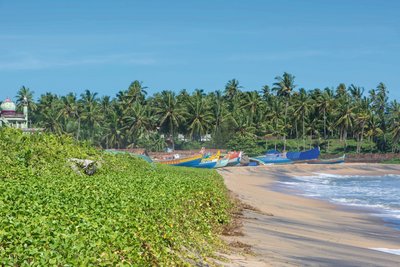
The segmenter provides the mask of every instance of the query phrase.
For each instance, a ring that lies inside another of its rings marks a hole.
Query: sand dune
[[[271,185],[280,177],[303,176],[319,173],[325,173],[345,175],[367,175],[400,174],[400,166],[396,165],[366,164],[322,165],[302,165],[276,165],[257,167],[228,168],[220,170],[227,186],[241,201],[254,207],[260,211],[245,210],[242,219],[243,224],[242,231],[244,236],[225,237],[228,243],[233,242],[250,245],[252,254],[233,254],[226,256],[232,260],[227,266],[400,266],[400,256],[370,249],[375,248],[400,249],[400,232],[385,226],[381,220],[364,213],[352,211],[321,201],[302,197],[294,194],[278,192],[271,189]]]

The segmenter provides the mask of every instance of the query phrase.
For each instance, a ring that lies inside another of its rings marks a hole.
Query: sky
[[[382,81],[387,85],[391,99],[400,99],[400,0],[338,0],[332,1],[318,0],[282,0],[278,1],[260,0],[235,0],[129,1],[109,1],[47,0],[24,1],[0,0],[0,100],[15,96],[20,86],[26,86],[35,92],[35,99],[47,91],[61,95],[73,92],[79,95],[86,89],[105,95],[115,96],[118,91],[127,89],[130,83],[135,80],[142,81],[149,94],[165,90],[179,91],[185,89],[192,91],[197,88],[208,92],[223,89],[228,80],[236,78],[244,90],[259,90],[265,85],[273,85],[275,77],[286,72],[295,75],[297,87],[309,89],[335,87],[340,83],[353,84],[364,87],[366,92]]]

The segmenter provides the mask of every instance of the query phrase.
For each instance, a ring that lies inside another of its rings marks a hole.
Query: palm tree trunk
[[[327,138],[326,133],[326,111],[324,108],[324,116],[323,114],[324,118],[324,139],[326,139]]]
[[[287,99],[286,98],[285,109],[285,128],[287,127],[287,115],[288,105],[289,103]],[[285,130],[284,128],[283,136],[284,146],[283,151],[286,151],[286,128]]]
[[[78,120],[78,127],[76,140],[77,138],[78,142],[80,137],[80,132],[81,120],[79,115]]]
[[[363,143],[364,130],[365,124],[367,122],[363,122],[361,131],[360,144],[360,150],[359,152],[360,154],[361,150]]]
[[[302,133],[303,143],[303,150],[305,150],[305,125],[304,112],[302,118],[303,135]]]
[[[175,151],[174,135],[174,131],[172,126],[171,128],[170,137],[172,145],[172,150]]]

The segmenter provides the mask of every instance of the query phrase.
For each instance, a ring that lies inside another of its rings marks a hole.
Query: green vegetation
[[[184,89],[177,94],[166,90],[147,97],[146,88],[138,81],[134,81],[127,90],[122,90],[113,98],[106,96],[99,98],[96,93],[87,90],[78,97],[72,93],[62,96],[49,93],[40,96],[38,101],[34,102],[32,92],[23,86],[17,95],[18,103],[26,96],[33,111],[33,124],[58,134],[68,134],[79,140],[86,140],[97,146],[108,148],[143,147],[152,150],[161,150],[167,146],[181,148],[202,147],[202,136],[212,136],[207,147],[238,149],[242,149],[249,153],[261,152],[266,145],[270,148],[276,145],[281,149],[287,149],[293,139],[296,147],[308,147],[310,143],[318,145],[333,140],[334,144],[340,142],[340,153],[371,151],[388,152],[398,152],[400,137],[400,105],[396,100],[388,101],[388,90],[383,83],[365,93],[364,88],[352,84],[348,86],[341,84],[336,87],[318,88],[307,90],[296,85],[294,76],[286,72],[282,76],[277,76],[271,86],[265,85],[259,90],[244,90],[236,79],[229,80],[224,90],[207,93],[199,89],[190,94]],[[183,142],[178,136],[186,138],[189,142]],[[238,141],[253,139],[242,144]]]
[[[395,159],[386,160],[381,163],[390,164],[400,164],[400,160],[399,158],[395,158]]]
[[[6,266],[22,266],[26,265],[45,266],[77,266],[98,265],[102,266],[129,265],[151,266],[158,265],[181,265],[188,262],[199,262],[220,244],[216,234],[229,219],[228,211],[231,206],[221,177],[214,171],[203,170],[156,165],[150,165],[140,159],[125,155],[112,155],[104,154],[88,146],[75,144],[72,138],[45,134],[28,135],[12,129],[1,129],[0,134],[0,205],[0,262]],[[80,175],[71,170],[67,163],[68,157],[87,158],[99,161],[102,166],[93,176]]]

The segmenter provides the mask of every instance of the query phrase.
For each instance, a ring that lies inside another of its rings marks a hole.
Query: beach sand
[[[218,171],[223,177],[228,188],[241,201],[255,208],[256,212],[251,208],[244,209],[243,214],[240,219],[242,226],[240,227],[241,235],[223,237],[235,252],[221,255],[229,260],[218,263],[227,266],[400,266],[400,256],[369,249],[377,248],[400,249],[400,232],[386,226],[379,218],[370,216],[368,214],[351,210],[322,201],[303,197],[287,192],[279,192],[271,188],[274,183],[280,177],[304,176],[319,173],[325,173],[345,175],[369,175],[400,174],[400,165],[365,164],[356,163],[336,165],[310,165],[304,164],[249,167],[225,168]]]

